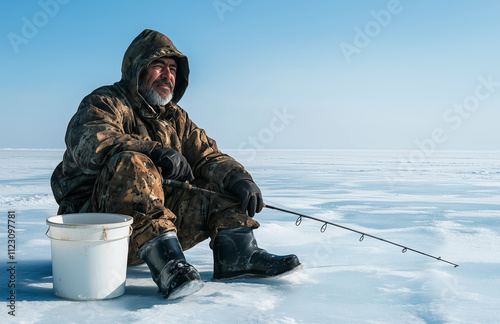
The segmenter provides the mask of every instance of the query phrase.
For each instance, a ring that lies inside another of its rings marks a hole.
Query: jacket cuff
[[[147,150],[147,152],[143,152],[150,157],[151,157],[152,152],[159,148],[161,148],[161,144],[159,142],[155,142],[153,140]]]

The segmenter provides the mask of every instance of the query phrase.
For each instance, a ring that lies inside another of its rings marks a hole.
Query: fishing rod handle
[[[174,188],[177,188],[185,190],[191,190],[192,188],[192,186],[187,182],[183,182],[171,179],[165,179],[163,182],[164,184]]]

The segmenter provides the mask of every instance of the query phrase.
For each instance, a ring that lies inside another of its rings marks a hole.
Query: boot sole
[[[256,274],[252,273],[239,273],[234,275],[234,276],[218,278],[213,277],[211,281],[226,281],[242,279],[249,278],[260,278],[264,279],[269,278],[273,279],[276,278],[280,278],[288,275],[292,273],[300,270],[303,269],[303,264],[300,264],[294,268],[291,269],[279,274],[275,275]]]
[[[175,299],[182,298],[192,294],[198,291],[203,288],[205,284],[202,280],[192,280],[185,283],[176,289],[168,296],[165,298],[170,300]]]

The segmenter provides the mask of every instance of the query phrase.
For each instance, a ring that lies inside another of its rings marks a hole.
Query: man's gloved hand
[[[170,148],[158,148],[153,150],[150,156],[151,159],[155,165],[161,168],[163,177],[167,179],[172,179],[182,181],[190,181],[195,180],[190,166],[188,162],[184,156],[175,150]]]
[[[231,186],[228,190],[235,195],[240,198],[241,202],[241,209],[248,212],[248,216],[253,217],[255,213],[259,213],[263,208],[263,200],[261,192],[259,188],[252,180],[247,179],[243,179],[238,181]]]

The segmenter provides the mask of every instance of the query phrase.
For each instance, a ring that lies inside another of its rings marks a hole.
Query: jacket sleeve
[[[197,127],[195,123],[190,120],[187,114],[183,110],[183,118],[185,118],[185,123],[184,133],[182,144],[183,154],[191,164],[196,178],[200,176],[216,187],[220,191],[225,191],[225,181],[227,176],[236,174],[252,179],[250,175],[240,163],[228,155],[223,153],[219,150],[215,141],[206,135],[205,130]]]
[[[125,128],[126,119],[131,120],[125,114],[132,114],[131,109],[125,106],[122,101],[106,91],[96,91],[83,99],[76,113],[71,120],[68,126],[65,139],[68,153],[83,172],[89,174],[95,174],[99,173],[106,161],[112,156],[121,151],[134,151],[143,153],[148,155],[159,143],[141,138],[138,135],[126,133]]]

